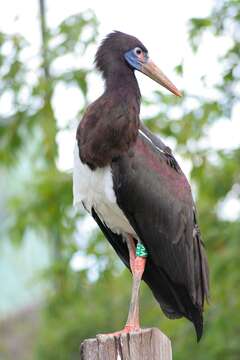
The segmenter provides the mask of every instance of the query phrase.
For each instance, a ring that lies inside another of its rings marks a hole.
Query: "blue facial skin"
[[[125,60],[135,69],[140,71],[142,66],[142,64],[139,60],[137,56],[134,51],[134,49],[127,51],[124,55]],[[146,53],[145,55],[145,61],[143,62],[147,62],[148,58]]]

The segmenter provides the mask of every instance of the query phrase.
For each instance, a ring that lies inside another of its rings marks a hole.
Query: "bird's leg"
[[[136,250],[134,239],[133,241],[132,235],[128,235],[127,240],[127,244],[129,252],[129,258],[130,266],[132,273],[133,277],[132,292],[131,299],[127,321],[125,326],[123,330],[108,334],[104,335],[103,333],[97,336],[117,336],[123,333],[128,333],[134,331],[140,330],[139,313],[139,290],[142,276],[145,268],[147,253],[143,245],[139,243]]]
[[[140,329],[139,314],[139,290],[142,277],[145,268],[146,260],[146,253],[144,256],[140,255],[140,256],[136,255],[136,251],[135,244],[133,239],[129,234],[127,241],[129,251],[130,267],[132,272],[133,278],[132,289],[132,293],[127,322],[124,329],[124,332],[128,332],[135,331]]]

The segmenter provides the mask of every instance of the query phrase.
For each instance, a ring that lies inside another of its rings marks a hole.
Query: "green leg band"
[[[148,254],[146,249],[143,244],[139,243],[138,242],[136,249],[136,256],[141,257],[147,257]]]

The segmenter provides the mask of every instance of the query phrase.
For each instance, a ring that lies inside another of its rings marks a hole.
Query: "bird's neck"
[[[140,105],[140,92],[137,81],[133,72],[128,68],[122,70],[118,68],[115,72],[111,70],[105,78],[106,82],[106,89],[103,95],[92,104],[88,109],[78,129],[77,137],[81,161],[86,164],[92,169],[108,166],[115,160],[128,151],[136,142],[138,134]]]
[[[105,82],[106,86],[106,90],[105,93],[110,95],[114,92],[123,93],[132,98],[132,100],[137,102],[139,105],[139,111],[140,109],[140,103],[141,95],[137,80],[133,71],[129,68],[125,66],[119,67],[116,70],[112,68],[111,70],[106,77]]]

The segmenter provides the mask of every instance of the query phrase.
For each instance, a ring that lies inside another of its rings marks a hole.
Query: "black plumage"
[[[114,32],[102,44],[96,55],[96,64],[106,80],[106,88],[104,94],[88,108],[78,128],[77,137],[79,153],[82,163],[86,164],[93,170],[107,166],[111,167],[114,191],[118,205],[128,220],[140,240],[148,250],[148,255],[143,278],[150,288],[165,314],[170,318],[178,318],[184,316],[194,323],[198,339],[202,336],[204,299],[208,297],[208,267],[204,249],[196,219],[196,211],[189,183],[181,170],[170,149],[157,137],[148,131],[139,121],[140,101],[140,91],[134,73],[133,66],[128,64],[123,56],[130,49],[140,48],[148,60],[147,50],[138,39],[119,32]],[[110,243],[126,266],[130,268],[128,247],[123,238],[123,234],[116,234],[103,221],[93,206],[92,215]],[[169,89],[178,95],[178,90],[170,84],[166,82]]]

